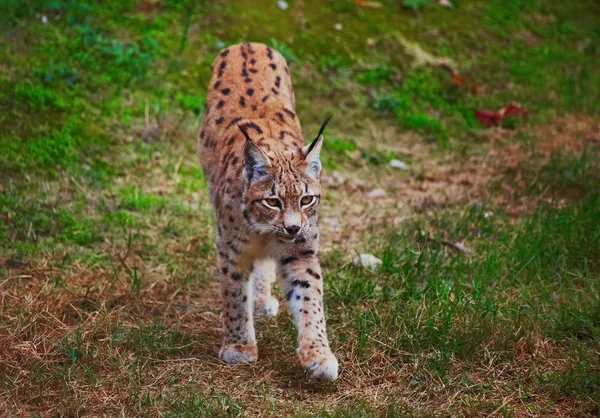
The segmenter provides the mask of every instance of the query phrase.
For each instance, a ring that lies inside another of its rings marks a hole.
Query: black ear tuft
[[[329,122],[333,116],[329,116],[323,123],[320,128],[318,135],[316,137],[309,146],[305,153],[305,156],[309,154],[317,143],[319,142],[318,140],[322,135],[324,131],[324,130]]]

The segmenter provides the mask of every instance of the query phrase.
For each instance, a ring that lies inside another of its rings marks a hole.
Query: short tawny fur
[[[294,317],[298,332],[298,354],[302,367],[308,369],[312,377],[327,380],[336,380],[338,373],[338,364],[329,347],[326,331],[323,302],[323,278],[318,260],[319,240],[317,209],[321,195],[319,154],[322,142],[322,130],[313,142],[305,146],[299,121],[295,111],[295,100],[287,63],[278,52],[262,44],[247,43],[232,46],[221,51],[213,63],[213,71],[207,95],[207,102],[198,141],[198,153],[207,181],[217,220],[217,265],[223,300],[223,343],[219,356],[228,363],[255,362],[258,355],[253,320],[254,316],[269,316],[277,314],[278,302],[271,295],[271,284],[279,277],[281,290]]]

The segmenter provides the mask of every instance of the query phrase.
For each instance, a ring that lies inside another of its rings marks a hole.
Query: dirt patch
[[[560,117],[555,117],[550,124],[539,126],[534,133],[538,141],[536,145],[537,151],[545,157],[549,157],[553,153],[557,151],[563,151],[576,154],[580,154],[587,147],[596,147],[600,146],[600,121],[596,118],[583,114],[570,114]],[[596,155],[599,156],[598,149]]]
[[[531,176],[540,171],[553,155],[561,152],[579,155],[586,149],[591,149],[595,158],[600,158],[600,123],[593,117],[581,114],[571,114],[554,118],[552,122],[528,132],[533,139],[531,143],[519,142],[514,138],[518,131],[501,128],[492,128],[486,134],[489,141],[476,147],[467,159],[452,153],[442,156],[415,133],[401,134],[393,125],[377,130],[373,124],[367,121],[372,140],[358,140],[366,146],[375,140],[378,146],[402,156],[411,162],[407,171],[386,167],[373,167],[360,160],[354,161],[355,170],[323,172],[323,187],[331,196],[323,201],[321,213],[321,228],[323,232],[323,248],[325,252],[336,249],[349,256],[360,250],[367,231],[381,231],[402,227],[403,222],[413,214],[435,208],[486,202],[492,208],[503,209],[508,215],[517,217],[534,209],[542,202],[557,205],[564,203],[568,196],[555,197],[549,187],[536,193],[528,193],[526,189],[531,181]]]

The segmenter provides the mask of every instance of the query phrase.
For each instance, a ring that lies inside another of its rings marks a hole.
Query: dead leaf
[[[382,264],[382,260],[376,257],[372,254],[361,254],[355,257],[352,261],[354,265],[359,265],[371,270],[375,270],[375,269]]]
[[[387,196],[387,194],[384,189],[379,188],[378,188],[371,190],[367,195],[367,197],[371,199],[376,199],[383,198]]]
[[[449,58],[443,57],[438,57],[424,50],[418,43],[410,41],[402,36],[400,33],[396,32],[394,36],[400,45],[403,47],[407,54],[411,55],[414,59],[411,65],[415,67],[425,66],[429,65],[434,66],[440,66],[447,69],[452,72],[457,72],[458,65],[454,61]]]
[[[461,253],[470,254],[471,252],[472,251],[461,242],[456,241],[458,242],[447,241],[445,240],[441,242],[443,243],[443,244],[455,249]]]

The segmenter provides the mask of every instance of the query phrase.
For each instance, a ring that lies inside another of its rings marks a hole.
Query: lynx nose
[[[293,235],[297,234],[300,229],[300,227],[296,225],[292,225],[290,226],[286,226],[285,228],[287,232],[291,235]]]

